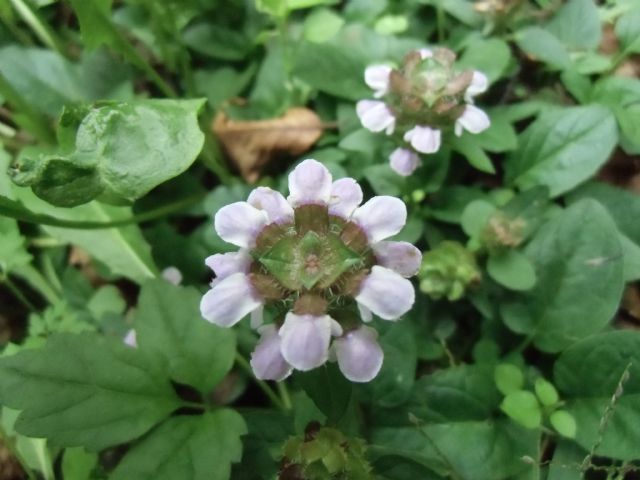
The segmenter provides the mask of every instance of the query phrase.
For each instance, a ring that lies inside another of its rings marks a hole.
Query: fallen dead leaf
[[[255,121],[236,121],[229,119],[223,111],[219,112],[215,118],[212,126],[212,130],[223,146],[232,162],[246,181],[252,183],[256,182],[265,166],[278,156],[283,154],[294,156],[304,153],[321,137],[323,126],[321,119],[310,109],[299,107],[293,107],[282,116],[277,118]]]

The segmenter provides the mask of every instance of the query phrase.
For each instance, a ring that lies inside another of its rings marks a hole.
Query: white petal
[[[283,357],[281,353],[281,339],[274,325],[267,325],[261,328],[261,338],[256,347],[252,353],[250,363],[256,378],[264,380],[270,380],[281,381],[290,375],[292,368]]]
[[[440,130],[431,128],[427,126],[417,126],[405,133],[404,138],[405,141],[410,142],[414,149],[420,152],[428,154],[434,153],[439,150],[441,143],[441,134]]]
[[[129,346],[132,347],[136,348],[137,346],[137,335],[135,330],[134,329],[130,329],[126,334],[123,340],[124,343]]]
[[[433,57],[433,51],[427,48],[421,48],[423,49],[419,49],[418,51],[422,60]]]
[[[458,123],[468,131],[471,133],[476,134],[481,132],[490,127],[490,120],[486,113],[480,109],[472,105],[467,105],[462,115],[457,119],[456,123]]]
[[[397,234],[404,226],[406,222],[407,212],[405,204],[399,198],[388,196],[376,196],[354,211],[352,218],[365,232],[370,242],[375,243]]]
[[[407,278],[415,275],[418,271],[420,267],[422,259],[422,253],[413,245],[407,242],[383,241],[373,245],[373,250],[379,264],[384,267],[389,268]]]
[[[378,97],[382,96],[387,92],[389,85],[389,76],[392,70],[391,66],[383,65],[373,65],[365,69],[365,83],[376,92],[373,96]]]
[[[420,164],[420,159],[418,155],[411,150],[404,148],[396,148],[391,154],[389,158],[391,168],[397,173],[402,176],[410,176]]]
[[[247,250],[241,249],[239,251],[220,254],[215,254],[210,256],[205,259],[205,264],[212,269],[216,276],[216,279],[220,280],[232,274],[240,272],[248,273],[251,262],[251,258]]]
[[[246,202],[236,202],[221,208],[216,214],[214,221],[215,230],[224,241],[231,243],[242,248],[252,247],[256,238],[259,233],[269,222],[266,212],[257,209]]]
[[[251,192],[248,198],[247,202],[254,207],[267,213],[270,222],[283,223],[293,222],[294,213],[292,208],[283,195],[278,192],[267,187],[258,187]]]
[[[264,306],[262,305],[250,313],[250,325],[252,329],[257,329],[262,326],[264,319]]]
[[[231,327],[239,321],[245,316],[258,308],[262,305],[262,301],[255,292],[248,276],[243,273],[235,273],[221,280],[210,290],[203,297],[200,304],[201,315],[208,321],[222,327]]]
[[[331,335],[334,337],[338,337],[343,335],[343,329],[341,325],[335,320],[331,317]]]
[[[459,121],[460,120],[456,120],[454,128],[454,132],[457,137],[460,137],[462,134],[464,130],[464,129],[462,125]]]
[[[393,133],[395,126],[395,118],[390,110],[384,102],[375,100],[361,100],[356,105],[356,112],[363,126],[367,129],[373,132],[380,132],[385,130],[387,134]]]
[[[331,334],[331,318],[327,315],[318,317],[311,315],[299,315],[289,312],[286,317],[283,325],[280,329],[279,334],[282,340],[281,351],[285,360],[295,368],[302,371],[308,371],[325,363],[328,358],[328,353]]]
[[[384,320],[394,320],[406,313],[412,306],[415,299],[415,292],[411,282],[392,270],[381,266],[373,266],[370,274],[361,283],[359,292],[355,297],[356,301],[360,303]]]
[[[161,271],[161,275],[163,279],[174,285],[180,285],[183,279],[182,274],[179,269],[173,266],[170,266]]]
[[[334,346],[339,367],[346,378],[354,382],[367,382],[373,379],[380,371],[383,361],[384,354],[380,346],[377,341],[377,332],[373,329],[366,326],[362,326],[356,330],[349,332],[342,338],[335,340]]]
[[[302,162],[290,173],[288,178],[290,195],[288,197],[289,203],[294,207],[304,204],[328,204],[330,197],[332,181],[331,175],[327,168],[318,161],[311,159],[307,159]]]
[[[359,312],[361,318],[364,323],[368,323],[372,321],[373,317],[371,310],[370,310],[358,302],[357,304]]]
[[[484,74],[478,71],[474,71],[473,74],[472,79],[470,84],[465,92],[465,100],[470,103],[473,99],[473,97],[485,92],[487,89],[489,84],[488,79]]]
[[[363,198],[362,190],[359,184],[352,178],[342,178],[332,183],[330,202],[329,200],[329,213],[347,219],[360,204]]]

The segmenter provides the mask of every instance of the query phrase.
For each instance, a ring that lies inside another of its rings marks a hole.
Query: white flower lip
[[[258,209],[266,212],[270,223],[284,223],[293,222],[294,214],[293,209],[282,194],[268,187],[258,187],[251,192],[246,202]]]
[[[258,234],[269,222],[267,213],[254,207],[248,203],[243,201],[230,204],[223,207],[216,213],[214,220],[214,227],[219,236],[225,241],[242,248],[247,248],[252,247]]]
[[[356,105],[356,112],[363,126],[367,129],[373,132],[380,132],[384,130],[386,134],[391,135],[395,129],[395,118],[393,114],[386,104],[382,101],[374,100],[361,100]]]
[[[222,327],[230,327],[234,325],[245,316],[258,308],[262,305],[262,301],[256,294],[248,276],[243,273],[234,273],[216,283],[203,297],[200,304],[201,315],[208,321]]]
[[[281,339],[276,329],[275,325],[266,325],[260,328],[261,337],[252,354],[250,364],[257,379],[280,381],[288,377],[292,373],[292,368],[286,361],[281,353]]]
[[[375,196],[363,205],[355,210],[352,216],[352,220],[360,226],[364,231],[371,244],[375,243],[399,233],[406,223],[407,213],[406,206],[400,199],[389,196]]]
[[[393,67],[386,65],[373,65],[366,68],[364,76],[366,84],[375,91],[374,96],[375,98],[379,98],[387,93],[389,86],[389,77]]]
[[[328,358],[332,326],[332,319],[327,315],[320,316],[306,315],[299,315],[290,312],[285,316],[285,321],[278,333],[282,339],[281,350],[284,359],[297,370],[308,371],[324,364]]]
[[[410,143],[413,148],[421,153],[430,154],[437,152],[439,150],[441,143],[441,131],[437,129],[434,129],[428,126],[423,126],[419,125],[406,132],[404,136],[404,140]]]
[[[290,193],[287,199],[291,206],[294,207],[305,204],[316,204],[327,205],[330,199],[332,184],[332,176],[326,167],[316,160],[308,159],[300,163],[288,176]]]
[[[473,103],[473,97],[483,93],[488,89],[489,83],[488,78],[482,73],[478,71],[474,71],[471,82],[467,89],[465,93],[465,101],[468,103]]]
[[[379,372],[383,362],[384,354],[380,346],[377,341],[377,332],[372,328],[366,326],[362,326],[357,329],[347,333],[344,337],[335,340],[334,344],[335,352],[339,367],[346,378],[354,382],[368,382],[375,378]]]
[[[420,164],[420,159],[418,155],[410,149],[402,148],[401,147],[395,149],[391,154],[389,158],[391,168],[397,173],[402,176],[408,176],[412,174]]]
[[[411,282],[394,271],[390,269],[376,265],[372,267],[371,272],[361,283],[359,292],[355,297],[356,301],[370,310],[384,320],[395,320],[410,310],[415,300],[415,292]]]
[[[353,212],[361,203],[363,198],[363,193],[359,184],[352,178],[346,177],[333,182],[331,189],[331,194],[329,204],[329,213],[347,219],[350,217]]]
[[[220,280],[232,274],[240,272],[244,273],[248,273],[251,261],[251,258],[246,249],[237,250],[239,251],[211,255],[205,259],[205,264],[216,274],[216,279]]]
[[[480,133],[490,127],[490,119],[484,111],[472,105],[467,105],[462,115],[456,120],[455,127],[455,135],[460,136],[464,129],[474,134]]]
[[[387,241],[383,241],[373,245],[374,253],[380,265],[387,268],[391,269],[406,278],[416,275],[420,267],[422,260],[422,253],[413,245],[407,242]]]

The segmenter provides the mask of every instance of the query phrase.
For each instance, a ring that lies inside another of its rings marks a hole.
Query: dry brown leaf
[[[232,162],[246,181],[252,183],[256,182],[265,166],[269,164],[276,156],[283,154],[294,156],[304,153],[320,138],[323,130],[321,119],[310,109],[299,107],[290,108],[282,117],[256,121],[235,121],[228,118],[224,112],[219,112],[214,120],[212,127],[213,131],[225,149]]]

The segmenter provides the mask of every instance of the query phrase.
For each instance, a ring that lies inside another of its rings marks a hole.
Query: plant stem
[[[20,290],[8,277],[4,277],[1,281],[1,283],[4,283],[14,296],[29,310],[33,312],[37,311],[37,309],[23,294]]]
[[[63,56],[66,56],[61,42],[57,37],[55,31],[48,26],[42,19],[38,12],[33,10],[24,0],[10,0],[16,10],[22,19],[42,42],[46,46]]]
[[[60,300],[59,295],[38,270],[33,265],[29,264],[16,268],[13,272],[13,274],[21,278],[31,285],[36,290],[51,304],[57,304]]]
[[[277,388],[280,395],[281,400],[286,410],[292,410],[292,404],[288,389],[286,383],[283,381],[281,381],[276,383]]]
[[[255,381],[258,386],[265,394],[270,400],[275,407],[283,411],[288,410],[280,399],[269,386],[266,382],[255,378],[251,367],[247,360],[238,352],[236,354],[236,362],[240,367],[243,370]]]

